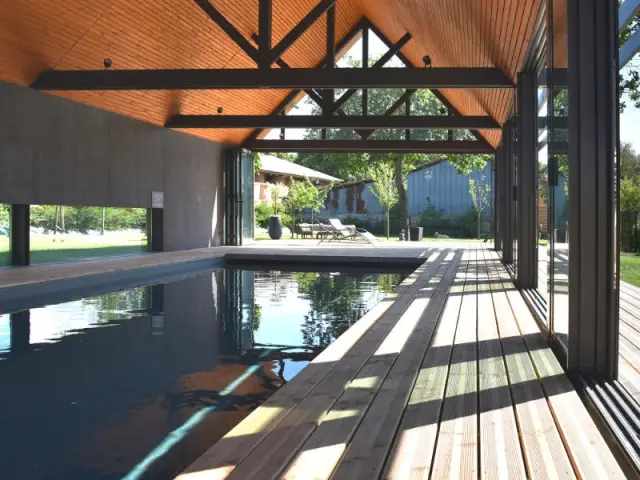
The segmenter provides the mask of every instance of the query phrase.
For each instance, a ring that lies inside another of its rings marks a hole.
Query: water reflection
[[[305,366],[322,349],[376,303],[382,295],[401,280],[399,275],[241,271],[226,269],[169,283],[131,289],[0,316],[0,377],[4,393],[0,397],[2,478],[120,478],[133,470],[146,478],[170,478],[179,472]]]

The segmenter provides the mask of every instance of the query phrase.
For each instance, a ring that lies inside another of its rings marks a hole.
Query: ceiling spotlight
[[[220,114],[224,113],[223,112],[223,107],[218,107],[217,109],[217,113]]]
[[[432,66],[432,64],[431,59],[429,55],[425,55],[423,58],[424,66],[426,68],[428,68]]]
[[[110,58],[104,58],[104,62],[103,60],[104,66],[106,68],[110,68],[112,64],[112,62]]]

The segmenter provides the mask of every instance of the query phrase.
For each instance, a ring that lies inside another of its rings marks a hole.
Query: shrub
[[[254,210],[255,214],[255,221],[256,225],[262,228],[268,228],[269,218],[274,215],[274,211],[273,206],[267,203],[257,203]]]

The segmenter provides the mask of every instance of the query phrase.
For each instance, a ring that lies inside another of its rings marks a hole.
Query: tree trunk
[[[57,235],[58,225],[58,214],[59,208],[57,204],[55,207],[55,211],[54,230],[54,236]]]
[[[390,225],[389,208],[385,209],[385,213],[386,233],[386,238],[389,239],[390,237]]]
[[[479,212],[477,215],[477,237],[479,240],[481,233],[481,216]]]
[[[101,232],[101,236],[104,236],[105,230],[105,207],[103,207],[102,210],[102,219]]]
[[[61,213],[61,226],[62,234],[64,234],[66,233],[65,228],[65,219],[64,206],[62,206],[60,207]]]
[[[408,201],[407,194],[404,183],[403,172],[403,156],[397,156],[395,160],[395,181],[398,192],[400,213],[401,223],[401,227],[404,231],[404,240],[407,240],[409,236],[409,224]]]

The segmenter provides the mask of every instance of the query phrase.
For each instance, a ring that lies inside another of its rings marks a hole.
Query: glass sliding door
[[[551,288],[552,296],[550,329],[566,350],[568,345],[569,305],[569,262],[570,248],[568,208],[569,192],[568,144],[569,140],[568,119],[569,112],[568,73],[567,0],[551,0],[549,7],[550,28],[549,55],[549,63],[552,67],[548,74],[550,96],[547,105],[547,119],[549,132],[548,153],[550,183],[550,208],[548,212],[551,225],[551,252],[552,276]]]
[[[242,218],[242,244],[245,245],[254,241],[254,183],[255,179],[254,170],[254,154],[246,150],[242,150],[241,157],[241,172],[242,180],[241,184]]]

